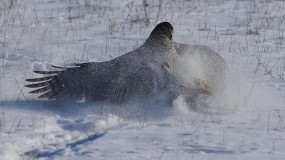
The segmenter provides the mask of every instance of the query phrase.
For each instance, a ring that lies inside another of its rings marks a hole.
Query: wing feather
[[[41,88],[28,92],[33,94],[36,93],[42,93],[48,91],[52,89],[51,86],[46,86]]]
[[[54,71],[34,71],[34,72],[39,74],[48,75],[46,76],[47,77],[26,79],[27,82],[31,82],[31,84],[24,85],[26,86],[24,87],[32,88],[36,89],[31,91],[29,92],[31,93],[41,93],[41,95],[37,98],[58,99],[72,99],[76,100],[83,97],[86,88],[90,89],[88,90],[93,90],[93,88],[91,87],[86,87],[93,84],[92,82],[88,82],[93,79],[90,76],[89,70],[90,68],[92,72],[95,68],[92,63],[85,63],[81,65],[79,63],[76,67],[70,68],[63,67],[59,66],[51,66],[55,68],[63,69],[64,70]],[[92,68],[89,67],[92,66]]]
[[[62,72],[64,71],[32,71],[39,74],[57,74]]]
[[[53,91],[51,90],[37,97],[40,98],[46,98],[51,99],[49,98],[53,93]]]
[[[34,82],[47,81],[51,80],[56,76],[47,76],[49,77],[36,78],[26,79],[27,82]]]
[[[38,83],[31,84],[25,85],[25,87],[32,88],[44,87],[49,85],[51,80],[47,81],[46,81]]]

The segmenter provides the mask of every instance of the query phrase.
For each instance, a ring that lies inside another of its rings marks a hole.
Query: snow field
[[[0,4],[0,142],[0,159],[136,159],[272,159],[283,159],[285,143],[284,139],[285,123],[284,96],[285,50],[284,41],[285,17],[284,2],[272,0],[264,1],[211,0],[199,1],[193,0],[189,1],[185,0],[147,1],[148,6],[144,6],[142,1],[124,0],[117,1],[113,0],[100,1],[78,0],[55,1],[51,0],[2,0]],[[156,24],[162,21],[169,21],[174,27],[174,41],[191,44],[204,44],[216,50],[227,61],[229,68],[224,93],[208,104],[200,103],[201,110],[195,111],[188,108],[181,97],[174,101],[172,109],[161,104],[147,103],[143,104],[115,105],[97,103],[93,104],[38,101],[34,95],[28,94],[29,90],[23,87],[26,83],[24,79],[38,76],[31,71],[37,69],[48,69],[49,64],[71,65],[76,62],[101,61],[111,59],[132,50],[142,44]]]

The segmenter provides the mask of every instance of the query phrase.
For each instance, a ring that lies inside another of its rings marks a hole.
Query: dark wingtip
[[[67,67],[60,66],[52,65],[51,66],[51,67],[61,69],[67,69]]]
[[[26,87],[31,88],[35,88],[47,86],[50,84],[50,81],[43,81],[45,82],[41,82],[32,84],[23,85]]]
[[[50,90],[50,91],[47,92],[37,97],[39,98],[43,98],[52,99],[49,97],[51,97],[53,93],[54,92]]]
[[[55,76],[47,76],[49,77],[35,78],[27,79],[24,81],[31,82],[38,82],[47,81],[51,80],[55,78]]]
[[[24,87],[31,88],[37,88],[32,86],[34,84],[26,84],[28,85],[24,85]]]
[[[30,82],[37,82],[42,80],[37,80],[36,78],[32,78],[30,79],[25,79],[25,81]]]
[[[63,71],[33,71],[34,73],[41,74],[57,74]]]
[[[32,79],[25,79],[25,81],[30,82],[34,82],[34,80]]]
[[[51,87],[49,86],[45,86],[43,87],[35,90],[28,92],[33,94],[36,93],[42,93],[48,91],[52,90],[51,89]]]

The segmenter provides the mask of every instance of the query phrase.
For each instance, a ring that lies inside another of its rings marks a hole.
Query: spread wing
[[[90,77],[92,77],[92,73],[89,73],[90,69],[89,69],[92,64],[85,63],[83,64],[79,64],[75,67],[73,68],[59,67],[53,66],[53,67],[61,70],[56,71],[34,71],[35,73],[44,75],[44,77],[40,78],[38,78],[26,79],[27,82],[31,82],[31,84],[25,85],[25,86],[29,88],[33,88],[35,90],[30,91],[30,93],[40,93],[42,94],[38,97],[40,98],[55,99],[64,99],[68,98],[75,99],[82,99],[86,91],[86,86],[88,86],[88,81],[90,81]]]
[[[46,76],[39,78],[25,79],[32,84],[25,85],[26,87],[35,89],[29,93],[42,93],[38,98],[57,99],[63,99],[80,100],[83,98],[94,101],[109,101],[119,103],[134,99],[138,99],[152,95],[158,86],[158,79],[155,72],[152,68],[145,65],[140,65],[140,62],[136,63],[116,62],[111,61],[113,63],[103,62],[88,63],[77,65],[79,66],[73,68],[55,67],[61,70],[59,71],[33,71]]]

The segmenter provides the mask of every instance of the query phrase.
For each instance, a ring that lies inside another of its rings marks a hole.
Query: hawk
[[[224,68],[225,63],[218,53],[206,46],[181,44],[173,41],[172,37],[174,29],[172,25],[168,22],[162,22],[155,27],[146,40],[141,46],[134,50],[109,61],[81,63],[71,68],[65,67],[51,66],[57,69],[56,71],[34,71],[34,72],[45,76],[40,78],[25,79],[31,84],[24,85],[29,88],[35,88],[29,93],[40,93],[39,98],[54,99],[69,99],[78,101],[84,99],[88,101],[106,101],[114,103],[120,103],[154,97],[164,101],[171,101],[177,96],[181,94],[192,97],[198,94],[210,94],[214,93],[217,85],[223,77]],[[195,73],[195,65],[198,61],[202,66],[208,68],[201,71],[201,75]]]

